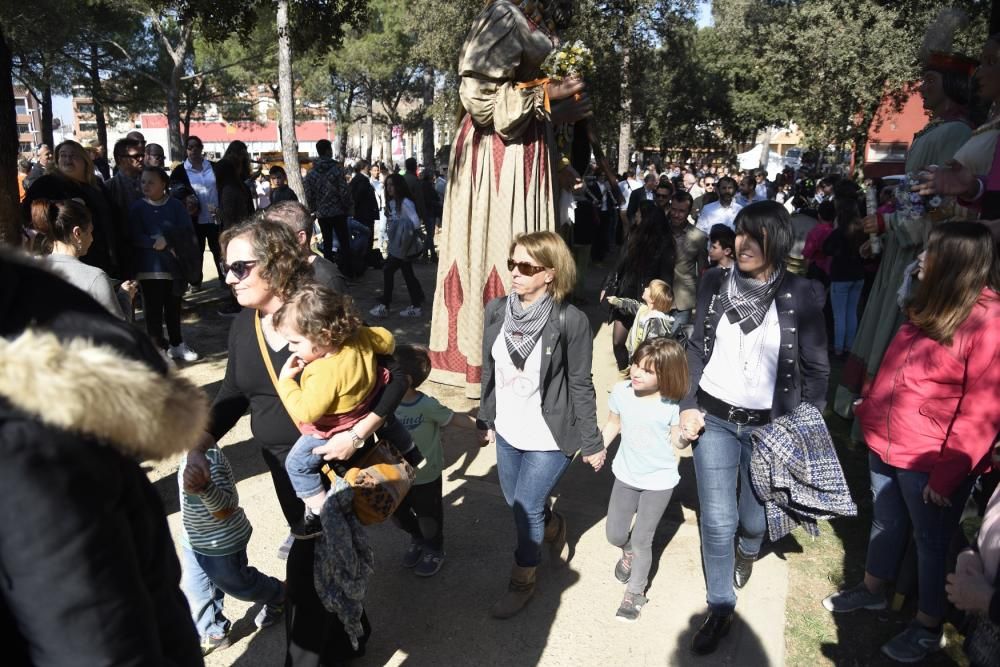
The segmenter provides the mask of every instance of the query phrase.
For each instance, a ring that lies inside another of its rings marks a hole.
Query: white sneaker
[[[369,310],[369,314],[373,317],[380,318],[384,318],[388,316],[388,311],[387,307],[383,304],[378,304]]]
[[[422,311],[421,307],[411,305],[401,310],[398,314],[402,317],[418,317],[422,316]]]
[[[199,360],[199,355],[185,343],[182,343],[176,346],[171,346],[169,350],[169,356],[174,359],[181,360],[188,362],[193,362]]]

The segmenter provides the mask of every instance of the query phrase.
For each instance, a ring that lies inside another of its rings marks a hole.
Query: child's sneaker
[[[387,307],[383,304],[378,304],[369,310],[369,315],[376,318],[384,318],[388,316],[388,311]]]
[[[319,516],[311,513],[306,512],[302,520],[291,527],[291,532],[295,539],[310,539],[322,534],[323,531]]]
[[[201,643],[200,641],[202,655],[206,656],[214,651],[228,648],[231,644],[228,633],[221,636],[217,636],[207,635],[201,638]]]
[[[435,575],[441,568],[443,564],[445,554],[442,552],[436,552],[428,550],[424,552],[420,560],[414,568],[414,572],[417,576],[428,577]]]
[[[616,564],[614,571],[615,578],[621,583],[627,583],[630,579],[633,555],[634,553],[622,550],[622,556]]]
[[[423,553],[423,548],[421,543],[412,540],[410,545],[404,554],[402,560],[402,566],[406,568],[414,568],[420,560]]]
[[[626,592],[616,614],[616,619],[623,622],[634,622],[638,620],[642,608],[648,600],[644,595]]]
[[[398,314],[402,317],[418,317],[422,316],[422,308],[418,306],[411,305],[401,310]]]
[[[199,355],[185,343],[183,341],[178,345],[170,347],[168,353],[171,358],[177,360],[182,360],[186,362],[193,362],[199,360]]]
[[[284,604],[266,604],[261,610],[255,618],[255,624],[258,629],[264,629],[276,624],[280,620],[284,610]]]

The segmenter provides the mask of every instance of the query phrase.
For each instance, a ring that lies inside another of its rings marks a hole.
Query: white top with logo
[[[496,398],[495,431],[516,449],[527,451],[557,451],[559,447],[542,415],[540,378],[543,353],[551,355],[551,350],[544,350],[544,335],[535,345],[525,362],[524,370],[517,369],[512,361],[501,330],[492,348],[491,355],[494,360],[494,375]]]

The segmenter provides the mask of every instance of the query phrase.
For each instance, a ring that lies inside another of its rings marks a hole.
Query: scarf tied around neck
[[[526,309],[516,293],[512,292],[507,295],[506,311],[503,324],[503,334],[507,349],[513,363],[518,370],[523,370],[527,359],[539,338],[552,310],[554,302],[550,294],[546,294],[537,299],[530,307]]]

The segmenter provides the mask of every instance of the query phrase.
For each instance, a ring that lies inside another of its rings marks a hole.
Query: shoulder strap
[[[558,328],[562,350],[563,366],[568,374],[568,341],[566,337],[566,313],[568,305],[565,301],[559,304],[558,324]]]
[[[263,361],[273,385],[277,386],[277,377],[267,348],[262,329],[260,314],[259,311],[254,314],[255,329],[260,351]]]

